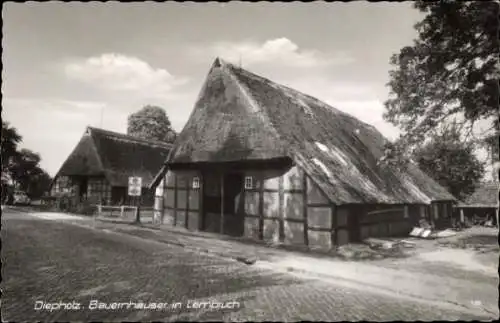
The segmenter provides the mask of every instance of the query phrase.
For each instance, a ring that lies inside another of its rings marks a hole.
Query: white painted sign
[[[131,196],[140,196],[141,194],[142,182],[142,178],[140,177],[129,177],[128,184],[128,195]]]

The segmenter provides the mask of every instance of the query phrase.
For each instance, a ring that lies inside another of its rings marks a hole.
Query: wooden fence
[[[97,219],[106,221],[107,220],[115,220],[127,222],[133,222],[136,220],[137,206],[130,206],[126,205],[120,206],[96,205],[97,210],[96,215]],[[140,207],[140,222],[147,224],[155,224],[154,219],[154,207]]]

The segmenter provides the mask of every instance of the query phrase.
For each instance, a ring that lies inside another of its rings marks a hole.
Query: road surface
[[[8,321],[199,321],[211,320],[234,321],[284,321],[319,320],[324,321],[357,320],[382,321],[405,320],[485,320],[489,319],[462,311],[383,294],[376,293],[317,280],[294,277],[286,273],[279,273],[219,257],[196,253],[180,247],[118,233],[102,231],[35,217],[22,212],[3,210],[2,219],[2,319]],[[138,308],[141,304],[150,308]]]

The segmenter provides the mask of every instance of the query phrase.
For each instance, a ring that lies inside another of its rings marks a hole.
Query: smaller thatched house
[[[495,226],[498,222],[498,214],[499,202],[498,198],[499,194],[499,183],[491,182],[482,183],[476,187],[475,191],[462,202],[458,204],[457,209],[456,216],[460,218],[460,222],[464,223],[465,222],[473,223],[477,220],[491,220]]]
[[[163,196],[163,222],[191,229],[277,242],[327,248],[371,237],[408,234],[421,218],[435,219],[450,218],[455,198],[412,163],[403,171],[380,163],[387,141],[375,128],[312,97],[217,59],[210,70],[189,119],[152,186],[158,188],[158,196]]]
[[[142,178],[143,191],[141,200],[143,205],[153,205],[154,195],[151,191],[147,189],[157,171],[162,165],[171,147],[168,143],[149,141],[126,135],[92,127],[87,127],[86,131],[73,151],[63,164],[55,177],[50,190],[51,196],[69,195],[78,201],[87,200],[93,204],[100,203],[110,205],[126,205],[135,204],[137,200],[128,196],[128,177],[137,176]]]

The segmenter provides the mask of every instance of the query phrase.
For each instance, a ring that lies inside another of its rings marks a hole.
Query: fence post
[[[124,214],[124,206],[122,206],[124,205],[120,206],[121,212],[120,213],[120,217],[123,218]]]
[[[101,204],[98,204],[97,207],[97,211],[94,217],[94,226],[95,228],[97,217],[99,217],[100,216],[102,212],[102,208]]]
[[[136,217],[135,221],[138,225],[140,222],[140,204],[138,204],[135,208]]]
[[[496,224],[497,228],[500,228],[499,223],[499,208],[497,204],[496,213]]]

